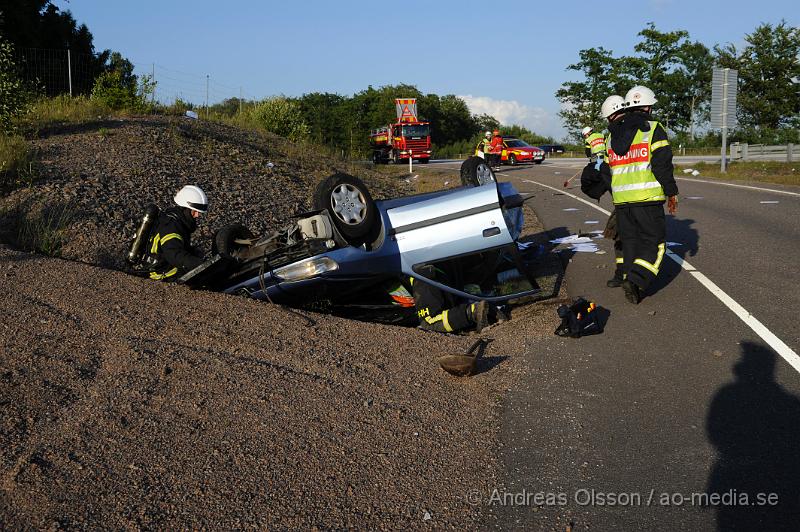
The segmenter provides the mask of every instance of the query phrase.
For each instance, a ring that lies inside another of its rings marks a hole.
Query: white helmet
[[[484,135],[487,138],[491,138],[492,134],[491,131],[486,131]]]
[[[200,187],[193,185],[186,185],[175,195],[174,200],[177,205],[196,211],[203,213],[207,212],[208,206],[208,200],[206,195]]]
[[[613,95],[606,98],[601,107],[601,117],[608,119],[612,115],[621,110],[625,108],[625,99],[621,96],[617,95]]]
[[[582,136],[586,137],[590,133],[593,131],[592,127],[588,126],[587,126],[583,128],[581,132]]]
[[[654,93],[652,90],[644,86],[635,86],[626,93],[625,100],[625,107],[632,107],[651,106],[657,103]]]

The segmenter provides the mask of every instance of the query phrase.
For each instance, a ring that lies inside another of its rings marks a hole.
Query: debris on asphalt
[[[561,209],[565,212],[579,211],[578,210],[580,209],[576,208],[572,207],[573,208],[567,208]]]
[[[761,204],[777,204],[780,202],[776,200],[772,200],[770,201],[760,201]]]

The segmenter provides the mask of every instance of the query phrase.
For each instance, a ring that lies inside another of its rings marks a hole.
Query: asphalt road
[[[613,271],[613,252],[610,241],[598,240],[604,254],[563,252],[569,295],[583,295],[611,311],[604,334],[575,340],[555,338],[534,342],[526,357],[531,374],[524,388],[512,391],[505,405],[503,436],[506,484],[479,496],[504,529],[650,530],[795,530],[800,516],[800,462],[796,441],[800,431],[800,378],[798,356],[800,341],[796,318],[800,303],[798,264],[800,257],[800,188],[753,184],[748,188],[679,178],[681,202],[677,216],[668,216],[667,237],[675,260],[665,260],[656,292],[635,307],[625,301],[621,290],[604,286]],[[498,178],[513,181],[521,191],[536,193],[531,205],[553,237],[603,228],[607,215],[563,192],[562,183],[580,168],[580,161],[547,161],[541,166],[504,167]],[[566,192],[583,199],[576,178]],[[605,197],[599,206],[610,211],[610,198]],[[456,171],[458,163],[442,163]]]

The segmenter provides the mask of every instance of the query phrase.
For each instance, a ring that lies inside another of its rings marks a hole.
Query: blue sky
[[[541,133],[561,138],[565,134],[558,116],[559,104],[554,94],[563,82],[575,78],[565,67],[577,60],[580,49],[603,46],[618,55],[631,54],[639,31],[652,20],[660,31],[683,29],[707,46],[730,42],[738,45],[761,22],[777,23],[783,18],[792,25],[800,26],[800,10],[794,0],[764,0],[759,2],[659,0],[604,2],[524,2],[426,1],[383,2],[306,0],[301,2],[139,0],[135,2],[102,0],[55,0],[57,7],[71,10],[74,17],[92,31],[97,51],[112,48],[132,60],[139,71],[150,72],[154,65],[160,98],[171,100],[177,95],[200,104],[205,98],[206,74],[210,76],[211,102],[243,93],[246,98],[261,98],[277,94],[295,96],[314,91],[350,94],[372,86],[409,82],[425,93],[456,94],[465,98],[474,112],[489,112],[506,124],[519,123]]]

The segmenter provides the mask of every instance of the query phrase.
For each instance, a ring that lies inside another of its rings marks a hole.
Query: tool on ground
[[[577,338],[588,335],[601,333],[603,328],[599,318],[599,307],[593,302],[588,301],[582,298],[577,298],[571,306],[562,305],[556,310],[562,321],[555,331],[555,334],[559,336]]]
[[[578,172],[563,183],[563,187],[566,188],[573,179],[582,173],[583,169],[582,169],[578,171]]]
[[[477,367],[477,361],[482,355],[489,340],[481,338],[474,343],[464,354],[448,354],[440,356],[436,359],[444,370],[452,375],[461,377],[472,375]]]

